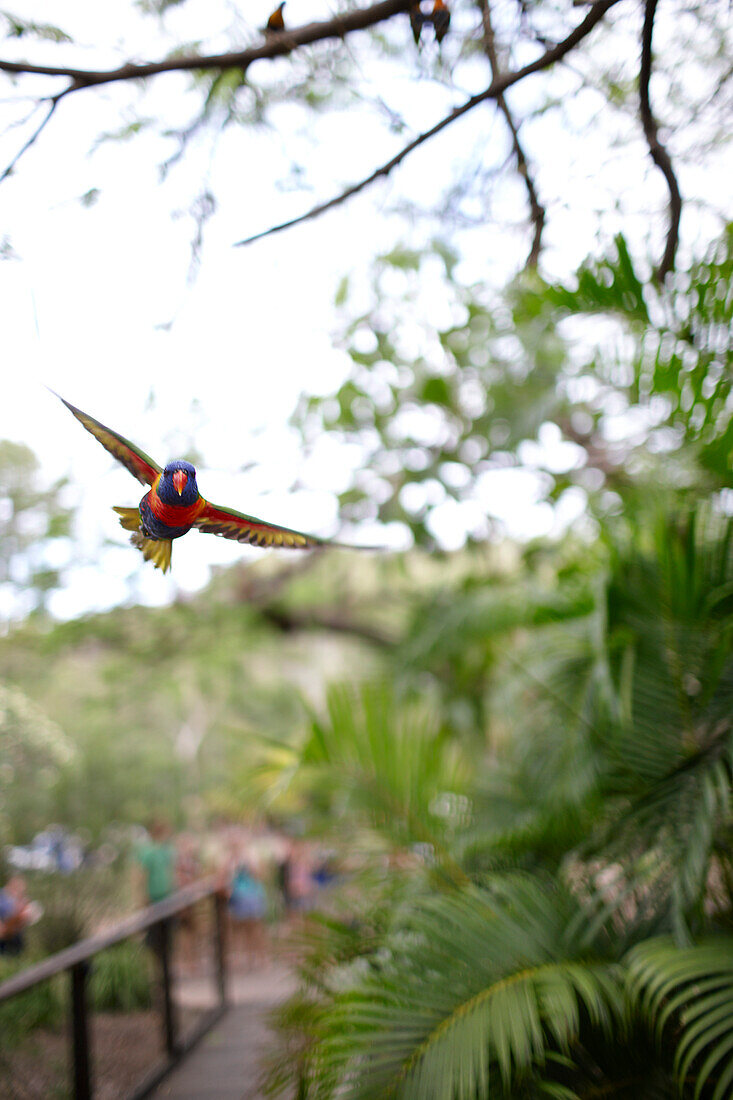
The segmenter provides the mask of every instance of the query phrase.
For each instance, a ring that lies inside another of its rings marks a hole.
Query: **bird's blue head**
[[[157,490],[159,498],[166,504],[185,507],[193,504],[198,498],[199,492],[196,480],[196,471],[193,465],[183,460],[176,460],[167,464],[163,471]]]

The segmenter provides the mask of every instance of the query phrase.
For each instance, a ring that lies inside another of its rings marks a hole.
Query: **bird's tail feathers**
[[[113,509],[120,517],[120,522],[124,529],[134,532],[138,532],[141,527],[141,520],[139,508],[133,507],[114,506]]]
[[[145,537],[139,531],[131,535],[131,543],[141,550],[145,559],[153,562],[154,565],[165,573],[170,569],[172,552],[172,540],[168,539],[153,540]]]
[[[120,522],[124,529],[132,532],[130,541],[137,548],[141,550],[145,560],[152,561],[154,565],[165,573],[169,570],[171,564],[172,548],[172,539],[150,539],[143,535],[141,528],[141,521],[139,509],[129,507],[115,506],[114,509],[120,517]]]

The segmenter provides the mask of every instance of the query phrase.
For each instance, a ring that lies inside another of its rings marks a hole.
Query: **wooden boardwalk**
[[[294,981],[289,971],[275,966],[250,975],[234,976],[230,984],[231,1008],[194,1050],[161,1084],[153,1094],[154,1100],[263,1100],[258,1084],[261,1054],[270,1039],[267,1018],[270,1011],[292,991]],[[187,982],[181,991],[181,1003],[194,1007],[205,1007],[206,991],[194,982]]]

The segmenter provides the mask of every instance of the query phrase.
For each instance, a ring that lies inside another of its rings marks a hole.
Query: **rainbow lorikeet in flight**
[[[194,465],[182,460],[171,461],[163,469],[131,442],[75,407],[57,394],[62,402],[90,433],[123,465],[142,483],[150,486],[137,507],[114,507],[124,528],[132,532],[131,541],[157,567],[166,573],[171,563],[172,540],[181,537],[193,528],[259,547],[277,547],[311,549],[327,545],[338,546],[342,544],[269,523],[231,509],[218,507],[204,499],[199,493]]]

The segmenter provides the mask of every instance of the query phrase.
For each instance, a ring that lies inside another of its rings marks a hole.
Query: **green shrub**
[[[63,987],[64,975],[59,976],[40,983],[27,991],[0,1004],[0,1045],[13,1045],[35,1029],[44,1027],[55,1029],[62,1027],[66,1012],[66,999]],[[0,960],[0,982],[28,967],[29,963],[27,959],[13,959],[12,961]]]
[[[118,869],[109,867],[95,868],[84,867],[67,874],[37,872],[27,875],[29,894],[43,906],[43,917],[31,931],[32,947],[44,955],[54,954],[94,933],[101,923],[114,919],[116,914],[127,911],[127,900],[125,894],[128,877],[120,874]]]
[[[95,956],[91,963],[89,986],[89,1005],[93,1011],[132,1011],[149,1008],[151,1004],[150,974],[145,950],[141,944],[127,941]],[[68,1013],[69,997],[69,974],[62,973],[53,978],[42,982],[20,995],[0,1004],[0,1047],[13,1047],[35,1030],[41,1028],[59,1029],[63,1026]],[[25,969],[34,962],[25,955],[22,959],[0,960],[0,982]]]
[[[90,984],[90,1002],[94,1009],[100,1011],[131,1011],[151,1007],[150,974],[147,955],[142,945],[131,941],[126,941],[97,955],[93,960]]]

